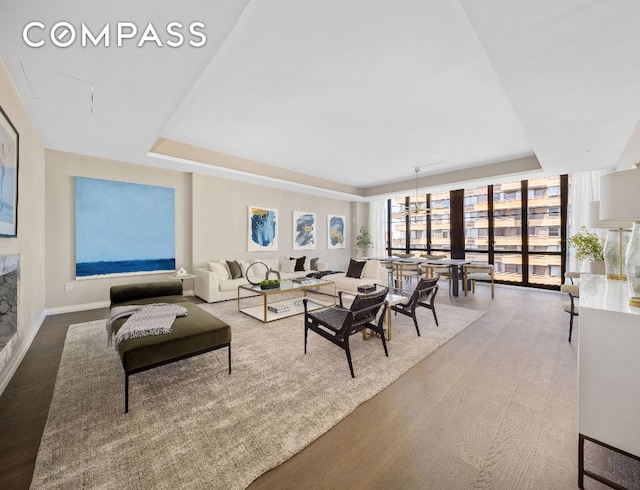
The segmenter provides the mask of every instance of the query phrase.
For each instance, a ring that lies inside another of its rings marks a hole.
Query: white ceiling
[[[178,2],[151,0],[101,2],[82,0],[23,0],[16,2],[3,1],[0,23],[0,54],[9,70],[46,147],[122,161],[223,175],[230,171],[205,164],[148,156],[159,137],[364,189],[402,180],[411,189],[414,166],[420,166],[423,177],[535,155],[548,175],[616,166],[640,117],[640,0],[420,0],[189,0]],[[63,19],[78,27],[83,22],[97,32],[108,22],[133,21],[142,29],[151,21],[160,31],[171,21],[206,23],[207,44],[201,48],[127,44],[123,47],[27,47],[22,39],[22,27],[35,19],[49,26]],[[34,97],[32,87],[62,87],[66,76],[80,89],[67,91],[58,99]],[[86,93],[92,93],[91,113],[86,108]],[[253,178],[235,171],[234,178]],[[33,78],[31,90],[24,73]],[[79,99],[69,101],[69,91]]]

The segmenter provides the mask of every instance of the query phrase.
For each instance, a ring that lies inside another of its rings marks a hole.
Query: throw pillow
[[[319,258],[311,258],[310,261],[310,269],[313,271],[317,271],[317,264],[319,260]]]
[[[231,279],[237,279],[242,277],[242,272],[240,264],[236,261],[226,261],[226,263],[230,273]]]
[[[380,262],[377,260],[368,260],[366,262],[361,275],[362,278],[368,278],[377,279],[379,278]]]
[[[228,270],[225,264],[218,262],[211,261],[208,264],[210,270],[215,273],[220,281],[229,279],[230,278]]]
[[[301,271],[305,271],[305,264],[306,256],[301,256],[303,257],[297,258],[291,257],[289,258],[295,260],[295,267],[294,271],[296,272]]]
[[[293,273],[296,269],[295,270],[296,263],[296,259],[284,259],[282,262],[281,269],[280,267],[280,272],[285,273]]]
[[[245,260],[237,260],[241,268],[241,273],[242,277],[246,277],[246,272],[249,266],[250,266],[250,262]]]
[[[347,273],[346,272],[346,277],[357,278],[361,278],[362,272],[366,264],[366,262],[357,261],[351,258],[350,262]]]
[[[278,270],[280,270],[279,264],[279,260],[276,258],[266,258],[262,259],[258,259],[255,261],[264,263],[269,269]]]

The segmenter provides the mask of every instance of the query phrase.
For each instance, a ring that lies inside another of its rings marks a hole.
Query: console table
[[[580,333],[578,375],[579,381],[579,487],[582,488],[585,475],[614,488],[623,488],[613,482],[584,468],[584,444],[586,440],[640,461],[640,391],[637,384],[640,379],[640,308],[628,306],[629,293],[626,281],[607,280],[605,275],[585,274],[580,278]]]

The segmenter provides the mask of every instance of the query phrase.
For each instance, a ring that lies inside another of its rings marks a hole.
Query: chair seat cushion
[[[564,310],[567,312],[571,313],[571,301],[566,301],[564,304]],[[575,315],[579,315],[579,300],[575,298],[574,303],[575,307],[574,305],[575,310],[574,313]]]
[[[491,276],[489,274],[481,273],[469,273],[466,275],[467,279],[474,280],[491,280]]]

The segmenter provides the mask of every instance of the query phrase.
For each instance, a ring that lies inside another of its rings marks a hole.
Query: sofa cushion
[[[319,259],[318,257],[314,258],[311,258],[310,261],[310,270],[314,271],[318,271],[317,266]]]
[[[305,270],[305,266],[306,256],[304,256],[297,258],[291,257],[289,258],[295,260],[295,267],[294,271],[303,271]]]
[[[371,278],[376,279],[379,277],[380,263],[378,260],[368,260],[365,264],[360,278]]]
[[[156,336],[147,336],[123,340],[117,347],[124,369],[129,372],[145,368],[152,365],[176,359],[220,345],[231,342],[231,329],[227,323],[211,315],[187,300],[180,304],[188,309],[188,316],[176,318],[169,334]],[[118,331],[128,318],[122,318],[114,321],[114,334]],[[153,302],[166,301],[166,298],[153,298]],[[136,302],[132,304],[142,304]]]
[[[217,278],[221,281],[229,279],[230,277],[229,271],[226,265],[226,261],[224,264],[220,261],[210,261],[208,264],[209,271],[210,270],[216,274]]]
[[[229,270],[231,279],[236,279],[242,277],[242,272],[240,264],[236,261],[228,261],[227,259],[226,263]]]
[[[283,273],[293,273],[296,269],[295,270],[296,263],[296,259],[283,259],[281,262],[280,268],[280,272]]]
[[[276,258],[266,258],[264,259],[256,259],[252,260],[252,263],[260,262],[264,264],[270,269],[279,270],[280,268],[279,260]],[[261,270],[256,267],[254,270]]]
[[[242,277],[246,277],[246,272],[251,263],[250,261],[242,260],[237,260],[237,261],[241,268],[241,273]]]
[[[346,275],[346,277],[357,278],[361,278],[363,270],[367,262],[362,261],[358,261],[351,259]]]
[[[237,290],[239,285],[248,284],[247,278],[238,278],[236,279],[228,279],[220,281],[219,285],[220,291],[226,291]]]

